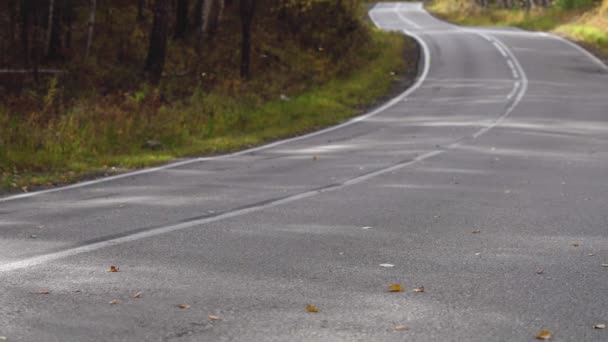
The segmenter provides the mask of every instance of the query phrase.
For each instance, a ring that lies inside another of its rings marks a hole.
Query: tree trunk
[[[196,1],[193,12],[193,16],[192,21],[194,30],[199,31],[197,32],[202,33],[203,29],[202,25],[203,23],[203,4],[204,0],[196,0]]]
[[[19,20],[17,16],[18,16],[18,11],[17,6],[18,2],[15,0],[9,0],[7,6],[8,4],[8,8],[10,20],[9,33],[11,46],[14,46],[16,42],[17,30]]]
[[[54,14],[55,4],[55,0],[49,0],[48,19],[45,44],[45,54],[48,58],[51,47],[51,37],[53,33]]]
[[[240,13],[242,30],[241,45],[241,58],[240,75],[242,79],[250,79],[250,65],[251,43],[251,26],[255,11],[256,0],[240,0]]]
[[[65,35],[65,46],[67,49],[71,49],[72,41],[72,28],[74,17],[74,11],[73,7],[72,0],[66,0],[65,2],[64,17],[64,21],[66,30]]]
[[[63,1],[54,1],[55,3],[53,10],[54,13],[52,17],[52,24],[49,26],[51,31],[49,36],[47,36],[46,49],[45,53],[47,60],[52,60],[61,59],[62,57],[61,48],[62,50],[62,37],[61,39],[63,28],[63,14],[66,9],[65,6],[65,0]],[[49,14],[49,20],[51,17]],[[49,35],[49,32],[46,33]]]
[[[185,37],[187,31],[188,25],[188,0],[177,0],[176,13],[176,17],[174,33],[174,39],[181,39]]]
[[[143,12],[145,5],[145,0],[137,0],[137,21],[140,22],[144,21],[145,18]]]
[[[224,7],[224,0],[204,0],[203,5],[203,32],[213,35],[218,29],[220,20]]]
[[[89,56],[92,43],[94,28],[95,24],[96,2],[96,0],[90,0],[89,18],[88,25],[88,34],[86,47],[85,54],[85,60]]]
[[[169,16],[169,0],[156,0],[155,3],[153,24],[151,29],[150,38],[150,42],[144,71],[145,71],[149,79],[153,84],[157,84],[160,80],[164,66],[166,54]]]
[[[29,70],[30,64],[30,59],[29,36],[31,16],[31,5],[30,0],[21,0],[20,12],[21,16],[21,29],[20,35],[22,48],[24,67]]]

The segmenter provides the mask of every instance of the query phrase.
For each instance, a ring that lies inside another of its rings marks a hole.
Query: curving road
[[[608,251],[608,69],[579,47],[554,36],[511,29],[459,28],[436,19],[413,2],[376,4],[369,16],[381,29],[403,31],[420,41],[425,63],[414,87],[377,110],[334,128],[223,157],[197,159],[59,189],[0,199],[0,335],[11,341],[298,341],[371,341],[531,341],[539,330],[552,330],[555,341],[608,341],[608,330],[593,329],[593,324],[608,323]],[[407,292],[387,293],[388,285],[402,283]],[[319,307],[319,313],[306,313],[306,303]],[[113,263],[121,269],[118,273],[106,272]],[[406,325],[410,330],[394,331],[397,325]],[[424,285],[425,293],[411,292]],[[209,313],[222,319],[208,320]],[[32,294],[46,289],[50,294]]]

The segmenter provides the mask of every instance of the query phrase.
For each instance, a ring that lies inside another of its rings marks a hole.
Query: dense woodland
[[[186,76],[206,68],[208,74],[212,66],[235,64],[241,78],[248,79],[253,64],[270,64],[279,57],[267,50],[280,48],[281,41],[288,41],[302,48],[316,48],[331,42],[333,56],[339,58],[351,42],[348,37],[356,37],[360,22],[354,17],[359,5],[356,0],[331,1],[315,0],[123,0],[91,0],[87,1],[65,0],[8,0],[3,2],[0,14],[0,50],[4,52],[0,57],[1,74],[28,73],[38,82],[41,74],[80,71],[89,67],[105,68],[115,65],[120,70],[108,69],[114,72],[127,72],[134,80],[141,77],[154,84],[158,83],[163,76]],[[255,45],[255,33],[261,34],[265,46]],[[168,58],[173,69],[167,71],[165,66]],[[218,50],[223,54],[218,64]],[[258,61],[260,55],[268,61]],[[131,81],[121,84],[129,87]],[[257,54],[252,61],[252,51]],[[27,77],[19,74],[16,79]]]

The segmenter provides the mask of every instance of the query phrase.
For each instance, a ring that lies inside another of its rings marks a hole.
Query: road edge
[[[398,31],[403,33],[415,43],[418,57],[416,76],[406,89],[400,92],[395,96],[384,99],[382,97],[377,101],[382,102],[376,105],[372,104],[370,109],[365,110],[360,114],[353,117],[342,123],[327,127],[323,129],[288,138],[278,140],[255,147],[224,154],[205,157],[199,157],[183,159],[153,167],[144,168],[108,176],[87,180],[79,181],[75,183],[34,191],[15,194],[0,195],[0,203],[29,198],[45,194],[75,189],[146,174],[193,164],[209,161],[227,159],[268,149],[285,144],[313,137],[327,133],[352,125],[376,115],[397,104],[419,87],[423,82],[429,67],[430,61],[428,61],[429,56],[422,51],[421,39],[412,33],[405,31]],[[368,16],[377,27],[379,27],[370,14],[375,7],[375,5],[368,10]]]

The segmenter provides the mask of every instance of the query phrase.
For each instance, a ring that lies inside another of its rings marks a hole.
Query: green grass
[[[341,122],[355,115],[391,90],[396,79],[415,66],[416,61],[407,61],[403,58],[406,49],[412,49],[414,45],[397,34],[371,30],[368,42],[356,50],[359,61],[351,71],[321,84],[313,85],[285,100],[279,98],[268,100],[257,97],[253,91],[237,94],[195,90],[189,99],[165,103],[159,90],[144,86],[134,92],[95,101],[80,101],[65,109],[65,114],[50,118],[42,112],[29,115],[25,118],[10,114],[8,108],[0,108],[0,190],[21,191],[67,183],[89,177],[111,174],[131,169],[161,164],[182,157],[223,153],[262,144],[277,139],[297,135]],[[44,99],[45,107],[55,108],[63,106],[56,94],[62,92],[51,79]],[[161,149],[151,150],[142,145],[151,138],[162,143]]]
[[[602,56],[608,57],[608,31],[602,30],[593,26],[576,24],[567,24],[559,27],[555,32],[571,38],[584,44],[595,48]]]
[[[571,2],[565,1],[561,7],[557,5],[550,8],[540,8],[528,11],[524,9],[502,9],[494,7],[482,8],[474,5],[472,1],[464,0],[435,0],[426,8],[432,13],[448,21],[462,25],[473,26],[512,26],[535,31],[548,31],[556,33],[581,43],[608,58],[608,15],[605,11],[608,7],[608,0],[604,0],[602,5],[593,7],[588,5],[582,6],[567,5]],[[581,3],[587,4],[591,1],[585,1]]]

